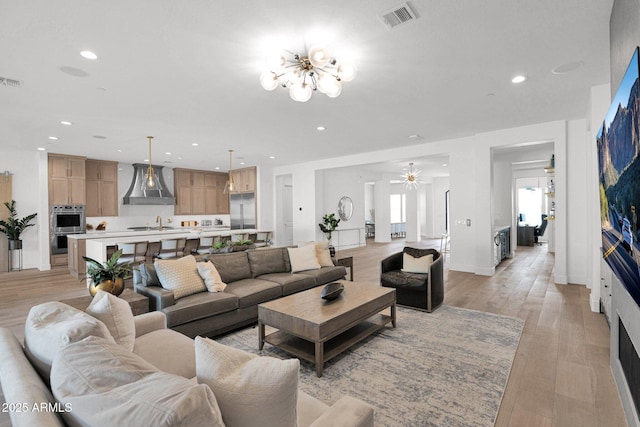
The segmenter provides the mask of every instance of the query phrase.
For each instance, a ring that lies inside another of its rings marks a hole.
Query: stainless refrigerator
[[[242,193],[240,194],[230,194],[230,219],[231,229],[256,229],[256,218],[255,193]]]

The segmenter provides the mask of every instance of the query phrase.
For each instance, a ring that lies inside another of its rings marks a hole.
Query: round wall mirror
[[[351,198],[347,196],[343,196],[339,201],[338,206],[338,211],[340,219],[344,221],[347,221],[351,219],[353,212],[353,203]]]

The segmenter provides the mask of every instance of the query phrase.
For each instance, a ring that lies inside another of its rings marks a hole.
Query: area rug
[[[300,389],[330,405],[344,395],[356,397],[375,406],[375,426],[493,426],[495,421],[525,321],[520,319],[448,306],[442,306],[432,314],[399,307],[397,311],[397,328],[385,328],[325,364],[323,376],[318,379],[312,364],[301,360]],[[257,328],[253,327],[216,339],[221,343],[261,355],[282,358],[292,357],[267,343],[261,352],[257,351],[258,337]]]

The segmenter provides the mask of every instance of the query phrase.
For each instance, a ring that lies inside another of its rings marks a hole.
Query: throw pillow
[[[292,273],[308,270],[319,269],[320,265],[317,260],[315,245],[310,245],[297,248],[287,248],[290,261],[291,269]]]
[[[157,275],[163,288],[173,291],[175,300],[193,294],[206,291],[207,289],[203,281],[198,272],[197,264],[195,258],[191,255],[173,260],[165,260],[157,259],[154,264]]]
[[[297,402],[299,367],[299,359],[282,360],[270,357],[261,357],[220,344],[208,338],[196,337],[196,374],[198,383],[208,385],[216,396],[226,427],[292,427],[297,425]]]
[[[403,267],[401,271],[411,273],[429,273],[429,269],[433,261],[433,255],[431,254],[427,255],[417,258],[407,253],[403,253]]]
[[[329,242],[319,242],[312,241],[308,242],[299,242],[297,247],[303,247],[311,245],[316,247],[316,257],[318,262],[321,267],[331,267],[335,266],[331,258],[331,255],[329,249]]]
[[[134,317],[128,302],[107,292],[100,290],[94,297],[90,305],[86,310],[87,313],[103,322],[116,342],[131,352],[134,348],[135,336],[136,334]]]
[[[161,371],[137,355],[114,343],[95,337],[88,338],[69,346],[59,352],[54,360],[51,373],[51,390],[57,401],[73,410],[63,414],[68,425],[168,426],[225,426],[214,394],[207,386],[198,384],[186,378]]]
[[[205,262],[201,262],[197,263],[198,272],[200,276],[204,281],[205,286],[209,292],[220,292],[224,291],[227,286],[227,284],[223,282],[220,275],[214,265],[209,261]]]
[[[52,362],[59,350],[73,343],[90,336],[102,337],[113,343],[115,343],[109,331],[103,322],[80,310],[74,308],[63,303],[54,301],[45,303],[32,307],[25,322],[25,334],[24,338],[25,352],[31,363],[43,378],[48,381]]]

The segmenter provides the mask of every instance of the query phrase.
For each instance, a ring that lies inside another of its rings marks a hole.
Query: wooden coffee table
[[[259,347],[261,351],[265,341],[291,354],[315,364],[317,377],[322,377],[324,363],[391,322],[396,327],[396,302],[395,289],[382,287],[378,284],[344,281],[340,281],[345,287],[343,293],[334,301],[325,301],[320,296],[323,286],[318,287],[258,305]],[[265,324],[279,330],[265,336]],[[380,313],[389,307],[390,314]]]

